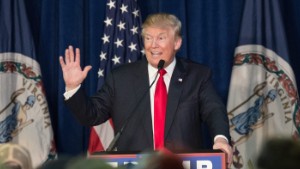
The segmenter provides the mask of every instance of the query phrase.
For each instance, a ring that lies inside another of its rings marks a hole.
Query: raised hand
[[[88,72],[92,67],[89,65],[90,66],[85,66],[83,70],[82,69],[80,65],[80,52],[79,48],[76,48],[74,57],[74,50],[72,46],[69,46],[65,51],[65,57],[63,60],[63,56],[60,56],[59,59],[61,67],[63,72],[63,76],[65,83],[67,91],[70,90],[71,90],[79,86],[83,81],[86,77]]]

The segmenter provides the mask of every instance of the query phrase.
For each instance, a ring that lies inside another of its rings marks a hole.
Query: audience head
[[[91,159],[83,157],[78,157],[80,158],[76,158],[70,161],[66,167],[66,169],[114,169],[113,167],[108,164],[104,161],[100,159]]]
[[[274,138],[269,140],[263,145],[263,146],[257,160],[257,165],[259,169],[295,169],[300,167],[300,142],[291,139],[285,138]]]
[[[61,156],[57,158],[57,159],[46,162],[46,163],[39,167],[39,169],[113,169],[111,166],[102,160],[100,159],[91,159],[87,158],[84,156],[73,157],[69,156]]]
[[[67,165],[74,157],[62,155],[60,156],[59,156],[55,159],[47,161],[45,163],[38,167],[38,169],[65,169]]]
[[[172,153],[167,151],[158,151],[160,152],[155,152],[148,155],[143,158],[142,159],[136,167],[135,169],[184,169],[182,162],[182,159],[175,154]]]
[[[32,169],[32,163],[30,154],[28,150],[24,147],[20,145],[16,144],[8,143],[4,143],[6,144],[0,144],[0,161],[1,167],[5,168],[6,169]]]

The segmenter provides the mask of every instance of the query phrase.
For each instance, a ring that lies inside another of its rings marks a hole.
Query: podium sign
[[[177,155],[182,158],[185,169],[226,169],[226,166],[225,153],[221,151],[211,151],[207,152],[185,153],[178,153]],[[101,152],[102,153],[96,153],[90,156],[89,158],[103,159],[104,160],[114,167],[123,166],[121,165],[126,165],[129,163],[136,165],[141,159],[142,158],[148,154],[144,153],[146,154],[127,154],[115,152],[119,154],[112,153],[114,154],[109,154]]]

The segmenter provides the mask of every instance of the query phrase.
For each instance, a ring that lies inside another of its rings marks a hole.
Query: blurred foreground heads
[[[300,167],[300,143],[298,139],[298,141],[286,138],[275,138],[267,141],[262,148],[257,160],[257,165],[259,169],[299,169]]]
[[[46,162],[46,163],[38,168],[39,169],[116,169],[104,161],[100,159],[91,159],[87,158],[84,156],[72,157],[66,156],[62,156],[54,160]]]
[[[177,155],[170,152],[164,151],[159,151],[161,152],[156,152],[148,155],[141,159],[142,160],[138,162],[140,163],[133,169],[184,169],[182,162],[183,162],[181,158],[177,156]]]
[[[3,169],[32,169],[32,165],[31,158],[29,151],[24,147],[20,145],[16,144],[8,143],[4,143],[6,144],[0,144],[0,168]]]
[[[67,165],[66,169],[114,169],[114,168],[102,160],[98,159],[88,159],[80,158],[78,159],[73,161]]]

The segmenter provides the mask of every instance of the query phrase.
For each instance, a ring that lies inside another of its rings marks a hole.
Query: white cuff
[[[223,135],[216,135],[214,138],[214,142],[215,142],[217,138],[222,138],[226,140],[227,142],[228,143],[229,143],[228,139]]]
[[[63,94],[65,99],[66,100],[67,100],[71,97],[78,91],[81,86],[81,83],[79,86],[74,89],[67,91]]]

